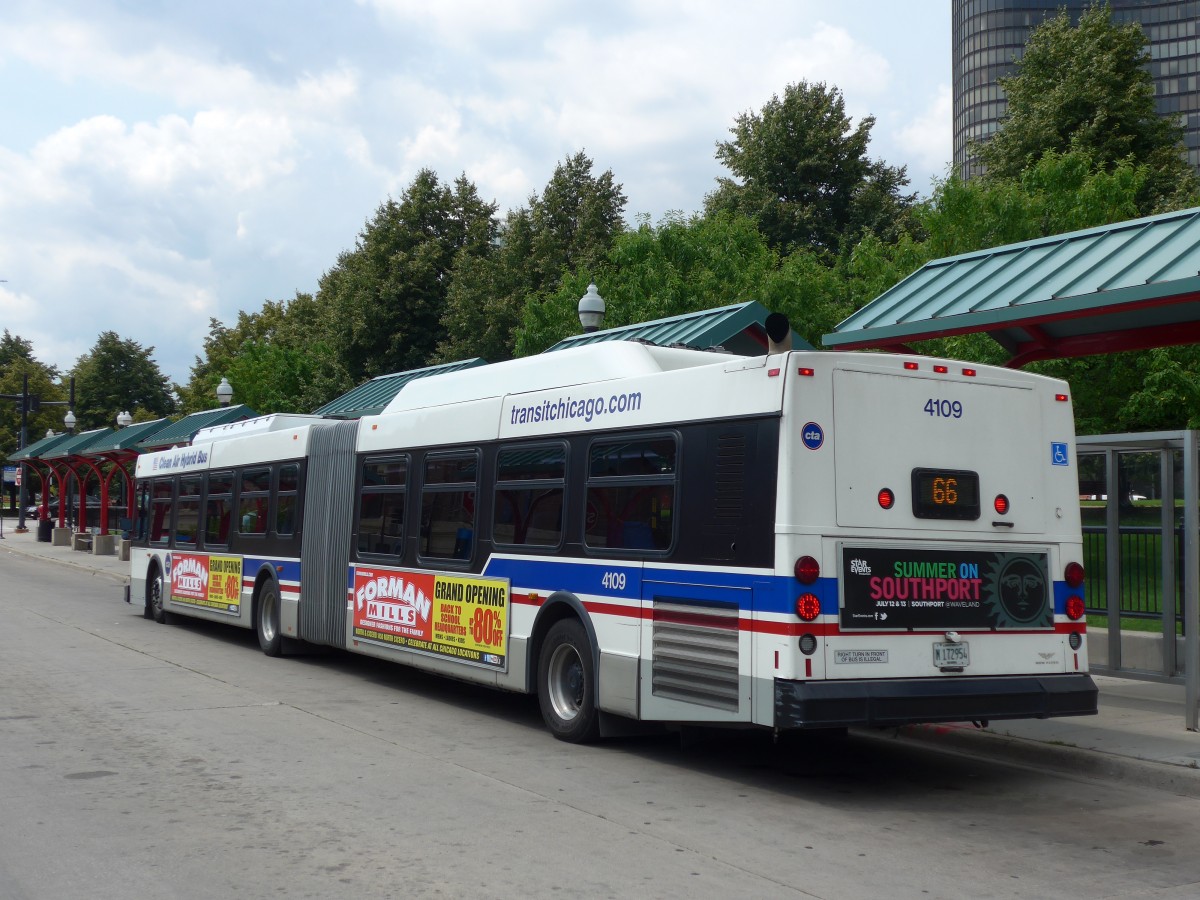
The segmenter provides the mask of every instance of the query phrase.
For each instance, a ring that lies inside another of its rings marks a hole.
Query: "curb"
[[[18,546],[10,544],[7,540],[0,544],[0,550],[19,555],[28,559],[49,559],[60,565],[90,574],[94,577],[100,577],[109,579],[121,585],[127,585],[131,582],[129,576],[97,569],[91,566],[83,565],[70,559],[57,557],[50,557],[43,554],[33,553]]]
[[[967,724],[931,724],[906,726],[879,732],[857,732],[863,736],[880,741],[893,740],[935,747],[944,751],[973,756],[988,756],[1020,767],[1061,772],[1072,776],[1149,788],[1200,799],[1200,768],[1112,754],[1098,750],[1031,740],[979,729]]]

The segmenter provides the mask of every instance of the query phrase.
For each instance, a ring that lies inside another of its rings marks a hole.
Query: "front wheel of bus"
[[[156,622],[161,624],[166,622],[165,597],[165,581],[161,570],[154,565],[147,587],[146,607],[143,615],[147,618],[151,618]]]
[[[583,627],[576,619],[565,619],[552,626],[544,641],[539,658],[538,677],[539,702],[545,723],[555,737],[568,742],[582,743],[594,740],[599,736],[599,715],[595,698],[596,684],[591,644]]]
[[[272,657],[280,657],[282,650],[282,637],[280,625],[280,600],[278,583],[270,577],[261,587],[256,604],[256,628],[259,644],[265,654]]]

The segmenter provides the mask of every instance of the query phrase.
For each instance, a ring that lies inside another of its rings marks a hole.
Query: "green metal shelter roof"
[[[479,357],[468,360],[434,366],[376,377],[314,411],[314,415],[348,419],[356,419],[363,416],[379,414],[406,385],[417,379],[485,365],[486,361]]]
[[[568,337],[551,347],[547,352],[612,340],[644,340],[661,346],[684,345],[697,349],[707,349],[720,346],[731,352],[743,355],[760,355],[766,352],[768,341],[764,325],[769,311],[756,300],[743,303]],[[815,349],[793,331],[793,349]]]
[[[75,455],[82,455],[88,446],[108,436],[114,430],[107,428],[95,429],[68,436],[68,440],[61,442],[46,450],[40,452],[38,458],[46,461],[60,459]]]
[[[986,332],[1010,353],[1009,367],[1036,360],[1200,342],[1200,209],[1191,209],[994,248],[932,261],[846,319],[822,339],[825,346],[841,349],[880,348],[906,351],[909,342],[969,333]]]
[[[133,449],[142,441],[172,425],[171,421],[165,417],[152,421],[134,424],[112,432],[108,435],[87,446],[86,451],[88,455],[95,455]]]
[[[203,428],[230,423],[257,416],[257,412],[242,404],[220,407],[191,414],[161,429],[149,434],[134,445],[139,451],[147,451],[179,444],[189,444],[197,432]]]
[[[9,455],[8,460],[12,462],[19,462],[24,460],[40,458],[40,454],[48,451],[70,439],[74,435],[65,432],[44,437],[20,450]]]

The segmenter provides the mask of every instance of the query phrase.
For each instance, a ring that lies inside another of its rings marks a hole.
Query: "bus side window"
[[[673,539],[677,460],[677,440],[671,434],[648,437],[596,440],[590,447],[586,505],[585,543],[589,548],[623,549],[639,551],[664,551],[670,549]]]
[[[501,449],[497,457],[497,475],[493,506],[493,539],[496,544],[528,547],[555,548],[561,544],[566,465],[566,446],[557,444],[549,446],[525,446]]]
[[[233,472],[209,473],[208,478],[205,519],[205,545],[223,547],[228,545],[233,512],[232,507],[232,498],[234,479]]]
[[[432,558],[466,560],[471,558],[474,539],[477,480],[479,467],[477,452],[426,456],[421,498],[422,505],[419,555]]]
[[[243,535],[263,535],[267,532],[271,477],[271,470],[267,468],[245,470],[241,473],[242,485],[239,493],[238,508],[239,533]]]
[[[153,481],[150,517],[150,543],[158,545],[165,545],[169,542],[174,492],[174,484],[172,478],[160,478]]]
[[[299,480],[299,466],[295,464],[289,464],[280,467],[279,471],[276,501],[276,521],[275,530],[278,535],[290,536],[295,532],[296,512],[298,502]]]
[[[401,457],[384,459],[368,459],[362,463],[356,532],[357,549],[360,554],[400,556],[403,550],[404,528],[404,513],[407,491],[408,458]]]

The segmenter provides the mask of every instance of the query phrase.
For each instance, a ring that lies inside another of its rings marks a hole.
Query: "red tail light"
[[[881,508],[888,510],[894,506],[895,500],[894,494],[889,488],[882,488],[878,493],[878,502]]]
[[[1072,620],[1079,620],[1085,615],[1085,608],[1083,599],[1075,595],[1067,597],[1066,608],[1066,615]]]
[[[1077,562],[1070,562],[1065,568],[1064,575],[1064,579],[1067,585],[1072,588],[1078,588],[1085,583],[1085,571],[1082,565]]]
[[[796,600],[796,612],[799,618],[806,622],[810,622],[816,619],[820,613],[820,603],[819,599],[815,594],[809,593],[804,593]]]
[[[801,583],[806,585],[810,585],[816,582],[820,575],[820,569],[819,564],[816,559],[810,556],[802,556],[796,560],[794,567],[795,578]]]
[[[1005,495],[1001,494],[996,496],[994,503],[994,507],[996,512],[1001,515],[1007,514],[1009,507],[1009,503],[1008,499]]]

